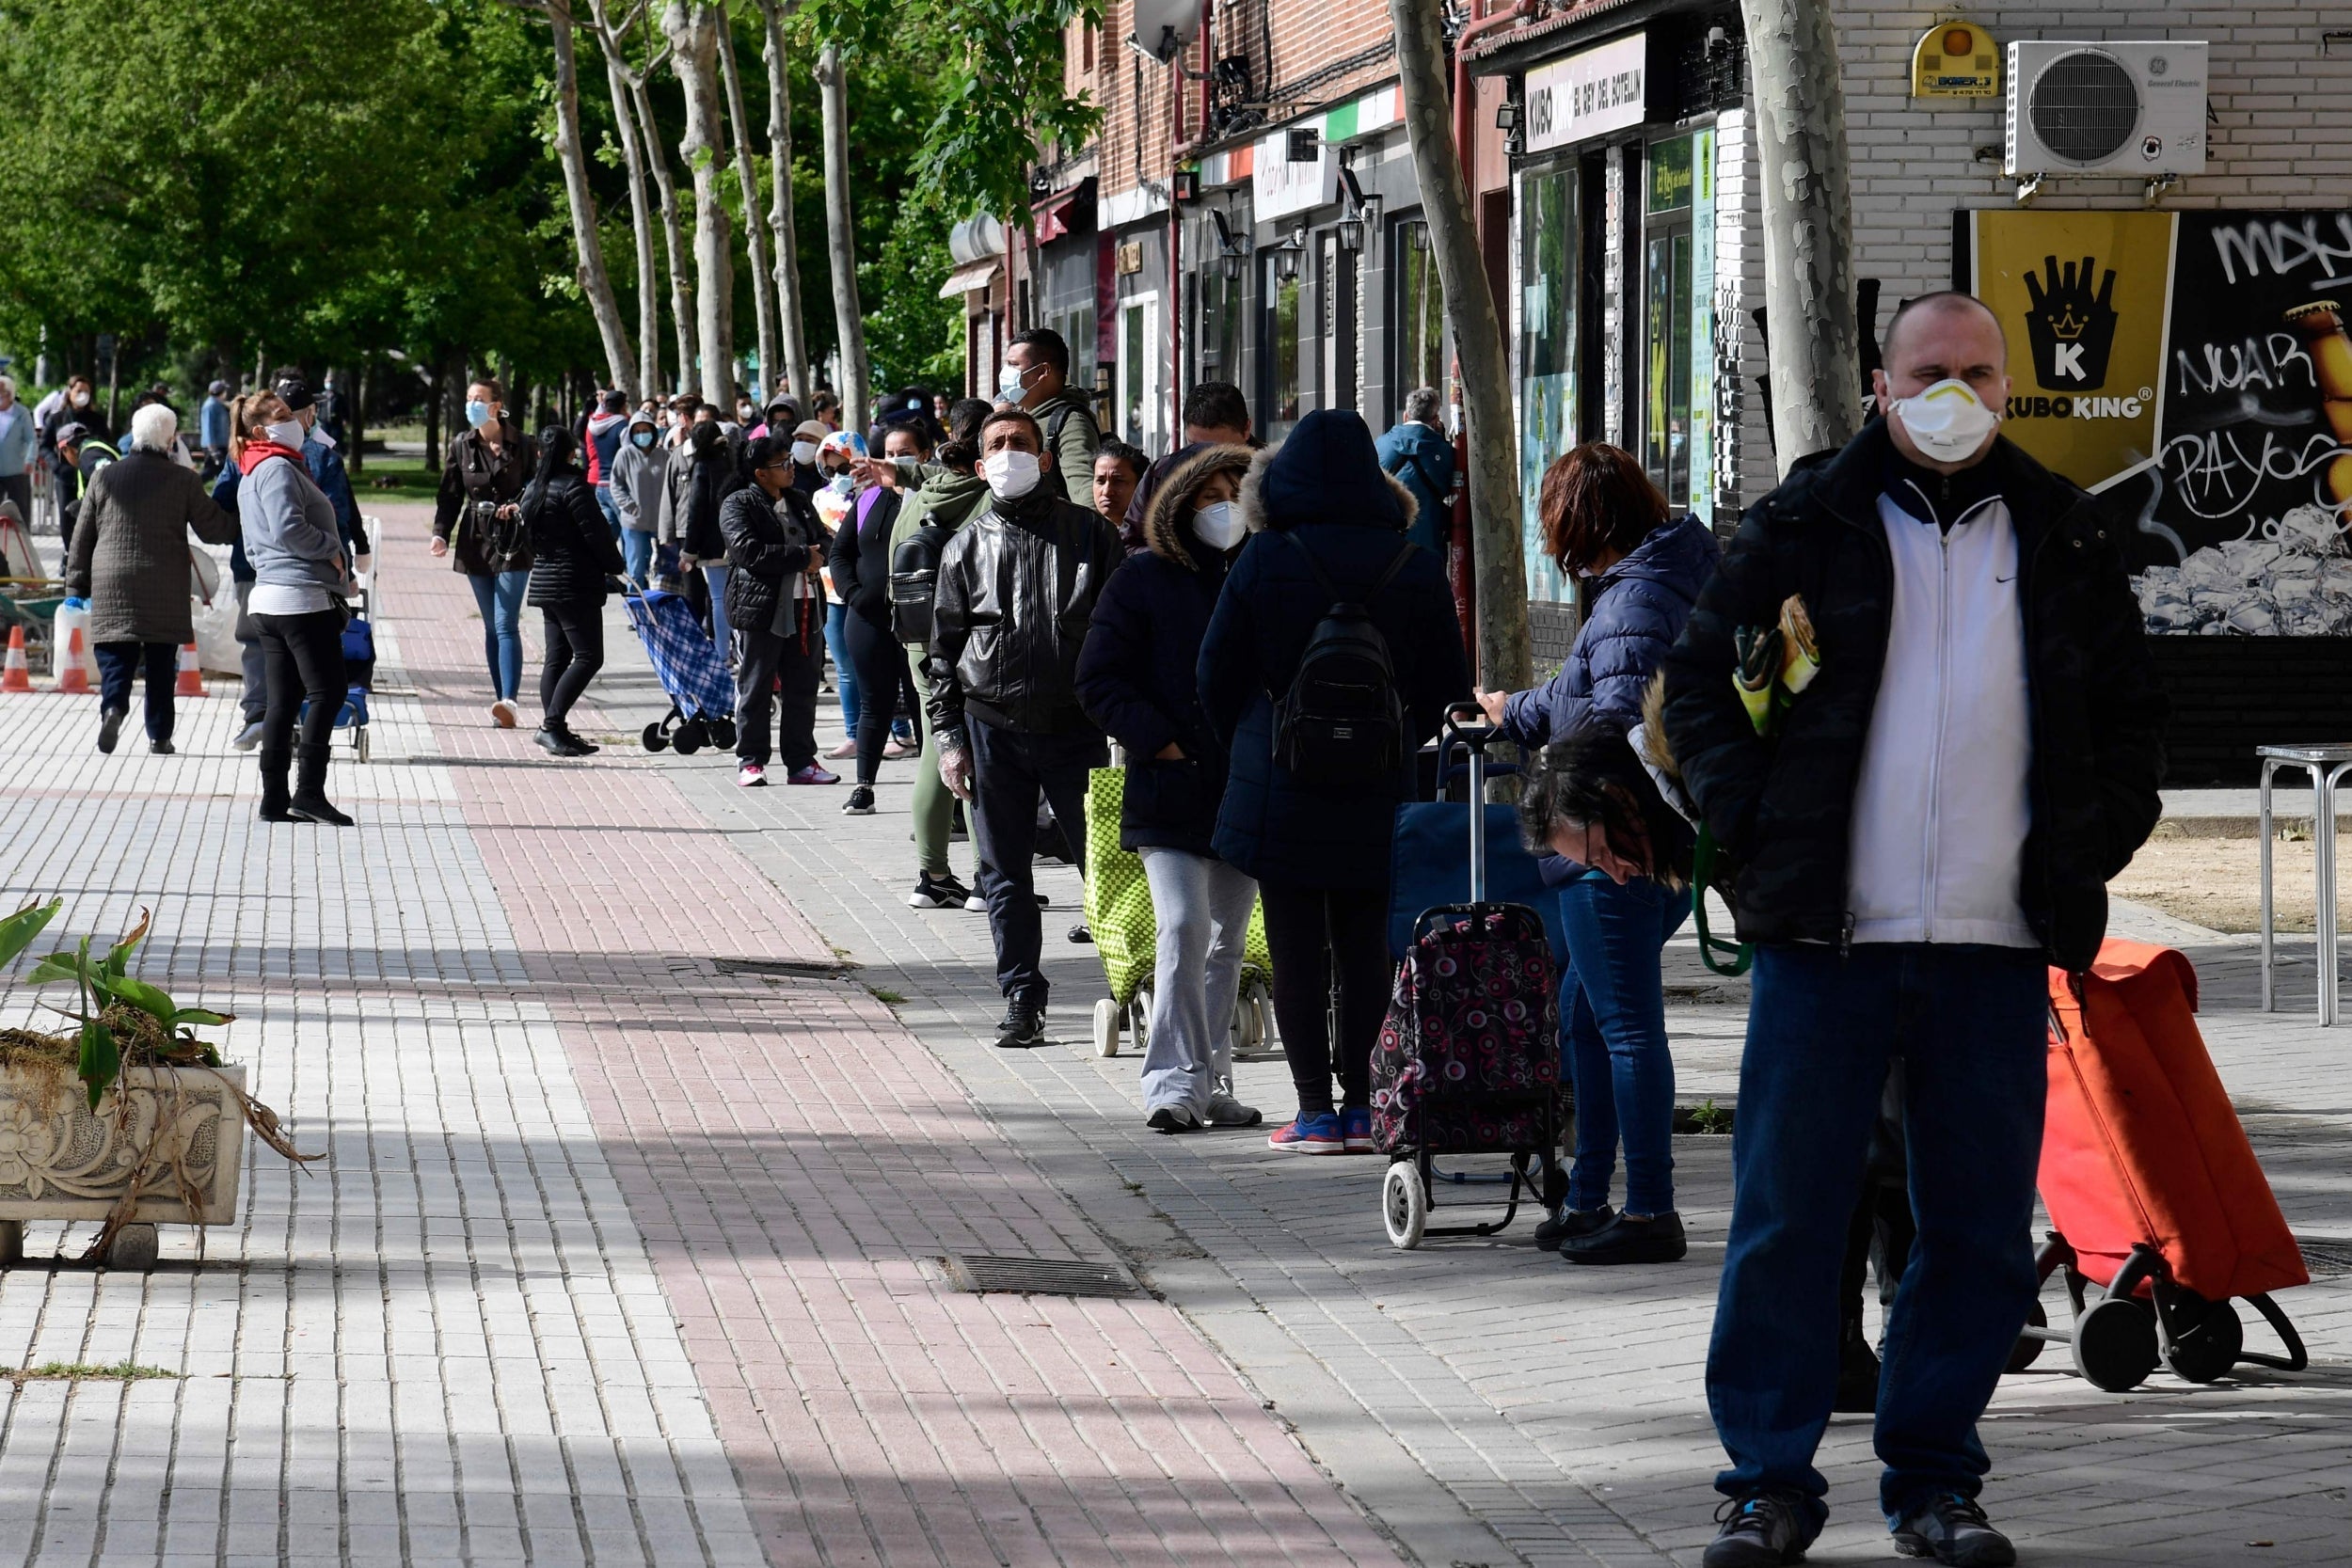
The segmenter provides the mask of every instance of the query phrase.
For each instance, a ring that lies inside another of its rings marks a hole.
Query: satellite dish
[[[1128,40],[1129,46],[1165,65],[1170,63],[1198,33],[1201,8],[1197,0],[1134,0],[1134,28]]]

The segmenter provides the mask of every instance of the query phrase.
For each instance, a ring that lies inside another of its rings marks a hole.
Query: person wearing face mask
[[[580,443],[585,459],[585,476],[616,543],[627,546],[623,534],[625,521],[614,488],[615,463],[626,439],[629,422],[626,395],[616,388],[603,392],[595,410],[586,420]]]
[[[539,433],[540,464],[519,504],[532,538],[534,558],[526,602],[542,611],[545,655],[540,680],[542,721],[532,739],[544,750],[560,758],[592,754],[599,749],[573,732],[567,716],[603,664],[603,612],[609,578],[626,566],[577,458],[578,443],[569,430],[551,424]]]
[[[1086,392],[1072,389],[1067,383],[1071,361],[1069,343],[1055,330],[1039,326],[1019,334],[1009,344],[998,388],[999,406],[1026,409],[1038,421],[1043,436],[1045,467],[1057,476],[1064,498],[1084,505],[1090,499],[1094,458],[1103,439]]]
[[[818,420],[801,421],[791,432],[789,453],[793,465],[792,486],[805,497],[813,497],[830,477],[819,463],[820,446],[833,432]]]
[[[1594,865],[1546,855],[1539,863],[1547,886],[1557,889],[1571,961],[1559,986],[1563,1068],[1575,1085],[1577,1150],[1566,1200],[1536,1231],[1537,1243],[1582,1264],[1678,1261],[1687,1249],[1671,1186],[1674,1071],[1665,1029],[1661,952],[1691,911],[1686,892],[1646,877],[1616,879]],[[1512,694],[1481,690],[1476,696],[1489,721],[1524,747],[1561,742],[1596,727],[1626,732],[1640,722],[1644,696],[1657,665],[1678,634],[1720,558],[1714,535],[1692,515],[1675,515],[1631,452],[1597,441],[1577,447],[1552,463],[1543,477],[1537,506],[1548,551],[1564,578],[1588,583],[1586,614],[1565,662],[1546,686]],[[1625,1209],[1621,1216],[1607,1204],[1620,1134],[1626,1150]]]
[[[730,569],[723,593],[732,639],[737,686],[738,784],[746,788],[767,785],[771,711],[776,719],[775,747],[792,785],[824,785],[840,780],[818,761],[814,729],[821,652],[821,601],[814,577],[826,544],[810,501],[791,488],[789,450],[773,436],[752,442],[745,457],[751,482],[727,495],[719,516]]]
[[[901,696],[913,694],[907,657],[890,632],[889,538],[905,497],[896,488],[874,486],[863,490],[834,533],[829,558],[834,605],[842,613],[843,638],[862,698],[855,740],[856,782],[842,808],[848,815],[871,815],[875,808],[874,785],[890,745],[893,720]],[[883,458],[928,462],[931,452],[921,427],[895,425],[884,439]]]
[[[642,586],[650,584],[655,544],[669,451],[660,444],[655,415],[649,405],[631,418],[612,463],[610,487],[612,498],[622,523],[621,542],[628,578]]]
[[[97,405],[93,386],[87,377],[76,375],[70,377],[60,394],[55,396],[55,402],[43,400],[42,409],[35,412],[40,423],[40,449],[49,455],[58,478],[68,483],[60,495],[73,495],[72,468],[59,461],[56,435],[69,424],[80,427],[87,439],[112,450],[114,439]]]
[[[1235,499],[1255,454],[1244,444],[1204,446],[1166,476],[1143,521],[1147,548],[1112,574],[1096,605],[1077,670],[1077,694],[1087,712],[1127,753],[1120,843],[1141,856],[1157,926],[1155,977],[1142,1078],[1148,1125],[1168,1133],[1257,1125],[1263,1116],[1232,1095],[1232,1028],[1246,935],[1258,893],[1254,879],[1218,857],[1212,843],[1228,769],[1227,757],[1200,703],[1198,671],[1201,642],[1229,568],[1248,535]]]
[[[434,556],[450,556],[453,568],[467,576],[480,612],[494,699],[489,709],[492,721],[501,728],[516,727],[523,661],[520,622],[532,559],[529,531],[520,515],[519,500],[538,458],[532,442],[504,414],[502,386],[486,376],[468,385],[464,412],[469,428],[450,440],[437,496],[431,547]]]
[[[244,550],[257,576],[247,602],[266,667],[267,705],[259,752],[262,796],[258,816],[266,822],[303,821],[350,827],[353,819],[330,803],[325,792],[334,726],[348,689],[342,641],[351,587],[345,548],[331,503],[310,475],[300,453],[304,424],[275,392],[240,400],[232,411],[232,458],[242,474],[236,499]],[[288,775],[298,765],[291,792]]]
[[[1044,431],[1027,411],[1000,407],[981,425],[981,468],[993,503],[951,537],[941,555],[926,672],[930,684],[930,715],[937,735],[943,781],[973,804],[979,891],[987,902],[1000,990],[1008,1001],[996,1044],[1011,1049],[1041,1045],[1049,987],[1041,968],[1041,928],[1031,872],[1041,793],[1061,823],[1082,823],[1089,771],[1107,760],[1106,743],[1076,698],[1076,664],[1097,595],[1122,555],[1114,527],[1099,515],[1068,501],[1043,481]]]
[[[1715,1482],[1730,1500],[1708,1564],[1795,1560],[1824,1524],[1826,1483],[1813,1458],[1836,1390],[1841,1263],[1891,1063],[1900,1061],[1915,1243],[1886,1323],[1877,1410],[1879,1507],[1905,1555],[2007,1564],[2015,1555],[1978,1502],[1990,1463],[1977,1427],[2038,1291],[2031,1231],[2044,1102],[2049,969],[2080,974],[2098,957],[2106,921],[2106,887],[2156,824],[2167,706],[2120,548],[2133,523],[2038,464],[1999,434],[2009,351],[1994,314],[1971,296],[1948,292],[1909,300],[1887,325],[1875,417],[1842,451],[1804,461],[1746,515],[1664,667],[1663,728],[1684,784],[1735,873],[1730,900],[1740,938],[1755,947],[1730,1225],[1707,1370],[1708,1401],[1730,1464]],[[1801,595],[1820,652],[1818,672],[1760,736],[1732,685],[1741,634],[1777,625],[1791,595]]]
[[[665,467],[658,536],[660,543],[679,548],[681,566],[689,572],[699,570],[707,588],[711,635],[723,659],[732,658],[736,645],[731,636],[728,584],[731,563],[722,525],[721,509],[727,497],[745,483],[716,420],[698,419],[690,426],[684,447],[671,455]]]
[[[827,596],[824,639],[834,675],[844,737],[825,753],[829,761],[854,757],[864,711],[859,669],[850,653],[847,632],[848,610],[842,594],[834,591],[830,562],[831,543],[849,520],[859,491],[854,467],[867,467],[862,438],[839,430],[829,432],[818,444],[817,461],[820,482],[810,497],[827,537],[827,559],[819,579]]]
[[[300,372],[281,370],[273,386],[279,398],[294,414],[303,426],[302,452],[306,468],[335,508],[338,526],[357,572],[364,573],[370,568],[369,546],[347,473],[334,437],[319,422],[319,401]]]

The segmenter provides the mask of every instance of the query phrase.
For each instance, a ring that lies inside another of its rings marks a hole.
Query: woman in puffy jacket
[[[1198,672],[1201,643],[1231,566],[1248,534],[1235,500],[1255,454],[1245,445],[1213,445],[1201,449],[1170,470],[1143,516],[1144,551],[1132,555],[1108,579],[1096,605],[1077,669],[1076,690],[1088,715],[1127,752],[1120,843],[1141,856],[1157,924],[1156,967],[1142,1078],[1149,1126],[1172,1134],[1212,1126],[1252,1126],[1263,1118],[1232,1093],[1232,1035],[1228,1023],[1235,1004],[1247,929],[1258,895],[1254,879],[1217,855],[1213,841],[1227,775],[1227,757],[1200,705]]]
[[[1538,1241],[1575,1263],[1676,1261],[1687,1248],[1673,1197],[1671,1135],[1675,1079],[1664,1022],[1660,953],[1691,911],[1690,893],[1650,874],[1612,875],[1624,868],[1578,863],[1551,854],[1541,862],[1546,882],[1559,887],[1570,963],[1561,979],[1560,1012],[1566,1065],[1575,1086],[1577,1147],[1567,1198],[1561,1212],[1537,1228]],[[1604,730],[1626,734],[1639,724],[1644,693],[1662,656],[1673,645],[1720,556],[1714,537],[1693,515],[1675,516],[1632,453],[1603,443],[1587,443],[1558,458],[1545,473],[1537,505],[1548,549],[1564,575],[1592,582],[1588,614],[1564,667],[1549,684],[1515,694],[1481,691],[1479,703],[1510,737],[1531,747],[1562,742]],[[1608,1198],[1620,1135],[1626,1163],[1625,1211],[1613,1212]]]
[[[543,612],[545,654],[540,682],[543,721],[533,738],[542,749],[556,756],[581,756],[599,750],[568,728],[568,714],[604,662],[603,607],[608,595],[607,579],[626,572],[624,561],[605,514],[577,460],[578,441],[568,429],[549,425],[539,434],[540,459],[533,480],[520,500],[534,558],[525,601]]]

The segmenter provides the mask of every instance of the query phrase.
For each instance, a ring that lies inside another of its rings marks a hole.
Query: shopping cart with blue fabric
[[[672,748],[681,755],[691,755],[707,744],[730,749],[736,742],[734,685],[718,652],[684,595],[658,589],[641,592],[633,586],[624,595],[624,608],[672,705],[666,717],[645,726],[640,739],[650,753]]]
[[[346,688],[333,728],[348,737],[356,761],[370,761],[371,746],[368,728],[376,654],[373,629],[374,581],[373,573],[358,581],[342,638]],[[371,518],[360,519],[360,546],[367,546]],[[307,713],[309,704],[306,698],[299,712]],[[199,571],[209,562],[199,562]]]

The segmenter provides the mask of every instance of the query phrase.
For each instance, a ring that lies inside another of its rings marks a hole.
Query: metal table
[[[2260,784],[2260,942],[2263,1009],[2275,1010],[2274,965],[2273,832],[2273,778],[2280,769],[2301,769],[2311,776],[2314,799],[2314,893],[2317,954],[2317,1018],[2323,1027],[2336,1023],[2339,1011],[2338,938],[2335,858],[2336,820],[2335,796],[2339,783],[2352,768],[2352,744],[2258,747],[2257,753],[2262,762]]]

